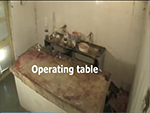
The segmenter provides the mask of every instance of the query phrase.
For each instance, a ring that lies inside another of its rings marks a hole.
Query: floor
[[[11,74],[9,75],[1,81],[0,82],[0,112],[20,112],[18,111],[22,112],[26,112],[25,111],[21,106],[19,103],[18,97],[16,89],[15,81],[14,80],[14,76]]]
[[[12,74],[10,74],[1,81],[0,82],[0,112],[26,112],[26,110],[22,108],[20,104],[19,103],[18,97],[17,93],[16,88],[14,77]],[[104,109],[104,113],[106,112],[110,112],[112,113],[114,111],[108,103],[107,105],[108,101],[112,98],[108,96],[107,96],[106,100],[106,104]],[[119,91],[119,89],[114,85],[109,85],[111,86],[110,89],[112,93],[113,91],[113,94],[117,94]],[[118,104],[120,104],[119,102]]]

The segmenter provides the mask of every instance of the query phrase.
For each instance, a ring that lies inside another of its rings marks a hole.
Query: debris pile
[[[113,112],[120,113],[125,113],[127,109],[128,100],[129,96],[129,93],[126,91],[122,89],[124,88],[118,88],[112,81],[111,84],[109,88],[109,93],[107,97],[106,96],[106,101],[105,105],[104,112],[108,112],[115,113]]]

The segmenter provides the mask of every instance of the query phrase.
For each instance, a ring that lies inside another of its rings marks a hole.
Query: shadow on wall
[[[115,56],[114,56],[107,50],[105,54],[104,65],[104,70],[109,72],[112,73],[113,77],[112,75],[112,80],[118,87],[122,87],[124,90],[129,91],[130,91],[131,86],[133,81],[135,68],[135,65],[132,65],[123,61],[120,59],[115,58]]]

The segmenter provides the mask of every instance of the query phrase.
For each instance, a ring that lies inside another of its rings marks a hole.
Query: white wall
[[[97,2],[99,3],[93,2],[51,2],[45,1],[47,2],[36,2],[37,17],[38,39],[39,43],[43,44],[44,36],[44,29],[45,17],[47,17],[49,25],[50,32],[52,32],[52,15],[55,11],[56,21],[56,27],[60,28],[62,25],[67,24],[69,31],[76,30],[80,31],[87,35],[91,30],[94,34],[94,42],[99,45],[105,46],[108,51],[106,55],[105,70],[113,73],[113,79],[118,86],[122,86],[126,89],[129,90],[133,79],[135,67],[141,40],[143,27],[144,17],[145,10],[144,10],[146,3],[144,2],[135,2],[131,1],[125,2]]]
[[[11,26],[11,30],[13,43],[15,56],[15,59],[17,59],[20,54],[21,54],[34,44],[37,42],[36,39],[36,32],[35,17],[35,13],[34,9],[35,5],[34,2],[31,2],[23,1],[23,3],[21,6],[20,1],[12,1],[10,2],[9,3],[10,18]]]
[[[133,113],[134,112],[138,113],[142,113],[142,111],[144,103],[144,99],[146,95],[148,88],[150,88],[150,1],[149,4],[149,8],[147,8],[147,10],[145,22],[145,26],[144,31],[145,31],[142,38],[142,43],[139,56],[138,58],[138,62],[137,64],[135,76],[134,83],[132,89],[131,95],[130,96],[130,100],[129,104],[128,111]],[[147,113],[150,113],[150,109],[149,107],[149,112]]]

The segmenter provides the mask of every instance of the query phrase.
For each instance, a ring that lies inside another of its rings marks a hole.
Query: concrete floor
[[[19,103],[18,97],[16,89],[15,81],[14,80],[14,76],[11,74],[10,74],[1,81],[0,82],[0,112],[20,112],[18,111],[22,112],[26,112],[25,111],[21,106]]]
[[[10,74],[1,81],[0,82],[0,113],[3,112],[26,112],[26,110],[22,108],[20,104],[19,103],[18,97],[17,93],[16,88],[14,77],[12,74]],[[109,106],[105,106],[104,111],[105,112],[111,112],[111,107]]]

